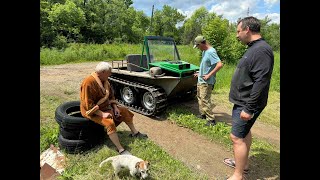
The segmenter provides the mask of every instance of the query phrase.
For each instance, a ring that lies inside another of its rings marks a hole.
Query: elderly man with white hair
[[[93,72],[83,80],[81,85],[80,92],[80,109],[82,116],[91,120],[105,127],[105,130],[113,144],[117,147],[119,154],[129,154],[131,153],[124,149],[120,142],[116,131],[116,127],[122,122],[126,123],[132,132],[131,137],[140,138],[147,138],[148,136],[139,132],[135,127],[133,123],[133,116],[135,115],[126,108],[119,105],[116,100],[108,79],[111,74],[111,67],[109,63],[105,62],[100,62],[96,67],[94,72]]]

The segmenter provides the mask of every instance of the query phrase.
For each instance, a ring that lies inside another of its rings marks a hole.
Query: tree
[[[124,4],[125,4],[128,9],[129,7],[129,6],[133,4],[133,1],[131,0],[124,0]]]
[[[212,14],[209,18],[211,19],[209,20],[207,20],[207,24],[204,26],[202,30],[203,34],[210,43],[214,46],[218,53],[219,54],[223,48],[223,42],[224,40],[227,36],[229,32],[229,21],[218,16],[216,16],[213,12]]]
[[[79,34],[80,36],[80,29],[85,23],[85,18],[84,13],[81,8],[77,7],[75,3],[70,0],[66,0],[65,4],[54,4],[48,14],[49,14],[48,18],[52,25],[52,29],[56,34],[64,36],[71,40],[76,40],[78,36]]]
[[[184,20],[185,16],[178,12],[177,9],[171,7],[167,5],[164,5],[162,10],[156,10],[154,14],[154,27],[152,28],[153,30],[154,35],[165,36],[169,37],[173,37],[176,41],[179,41],[180,37],[179,32],[178,34],[178,29],[176,26],[176,25]]]
[[[48,18],[48,16],[51,6],[46,0],[40,0],[40,47],[44,46],[45,47],[50,47],[55,37],[55,35],[51,27],[51,23]]]
[[[144,11],[137,11],[135,14],[135,19],[132,28],[132,42],[136,43],[140,43],[145,35],[149,35],[147,30],[149,30],[150,20],[143,12]]]
[[[135,21],[135,16],[136,12],[133,7],[128,7],[129,1],[119,0],[91,0],[86,3],[86,6],[83,7],[85,12],[86,20],[86,25],[81,29],[81,33],[82,33],[86,42],[100,43],[111,42],[116,38],[121,41],[126,42],[133,42],[132,37],[133,33],[132,27]]]
[[[189,19],[187,19],[182,27],[182,32],[183,30],[182,37],[182,42],[183,44],[187,44],[192,43],[194,39],[197,35],[202,34],[202,26],[203,28],[207,20],[205,20],[208,16],[208,12],[205,7],[200,7],[202,8],[197,9]]]
[[[222,43],[222,45],[219,51],[220,57],[223,61],[224,59],[224,63],[229,64],[236,64],[242,56],[244,53],[247,47],[237,40],[236,35],[236,30],[234,29],[233,31],[229,31],[228,35],[226,37]]]
[[[271,23],[271,19],[267,16],[263,19],[260,19],[261,25],[261,34],[263,37],[270,45],[273,49],[275,51],[279,51],[280,49],[280,25],[279,25],[275,23]]]

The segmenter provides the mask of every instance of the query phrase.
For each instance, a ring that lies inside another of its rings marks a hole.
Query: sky
[[[259,19],[264,19],[267,15],[270,20],[271,18],[271,23],[275,23],[280,24],[280,0],[133,0],[132,7],[139,11],[143,11],[146,15],[150,17],[152,12],[152,5],[154,5],[154,10],[161,10],[164,5],[168,5],[173,8],[177,9],[177,11],[189,18],[192,16],[193,12],[203,6],[210,12],[213,12],[218,15],[222,15],[224,19],[228,19],[231,22],[237,22],[238,18],[242,18],[248,16],[249,11],[249,16],[253,16]]]

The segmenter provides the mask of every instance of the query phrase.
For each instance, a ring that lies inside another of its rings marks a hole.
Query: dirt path
[[[280,147],[280,132],[279,128],[273,127],[262,123],[258,121],[257,120],[251,130],[254,137],[256,137],[264,140],[278,147]],[[218,104],[213,110],[215,114],[217,121],[224,122],[230,125],[231,127],[232,120],[231,113],[231,109],[225,107]],[[190,108],[190,111],[196,114],[198,111],[198,105],[196,101],[194,101],[190,103],[184,103],[184,105]]]
[[[233,157],[232,153],[217,143],[213,142],[189,129],[177,126],[176,124],[173,124],[166,120],[159,120],[150,118],[137,113],[135,113],[134,120],[138,129],[148,134],[149,138],[154,142],[160,146],[171,155],[196,171],[206,174],[213,179],[222,179],[228,175],[232,174],[233,170],[222,163],[223,157]],[[78,98],[78,92],[81,80],[87,75],[91,73],[97,63],[93,62],[94,63],[85,63],[61,65],[41,67],[40,70],[40,92],[49,95],[55,95],[62,96],[66,99],[74,100],[74,98]],[[280,136],[279,129],[265,125],[257,121],[252,130],[253,136],[264,139],[280,147]],[[229,124],[231,123],[230,109],[226,109],[223,105],[216,104],[215,111],[217,115],[217,121],[223,121]],[[195,101],[183,104],[189,107],[191,112],[197,113],[198,104]],[[256,179],[262,170],[257,170],[250,173],[251,178]],[[266,177],[264,174],[265,179],[274,179],[271,174]]]
[[[180,127],[165,120],[159,120],[151,119],[145,116],[135,113],[135,121],[138,128],[149,135],[150,139],[163,148],[167,152],[177,159],[181,160],[183,162],[188,166],[201,172],[208,175],[210,177],[224,177],[228,175],[232,174],[232,169],[225,166],[222,162],[223,157],[232,157],[232,152],[228,152],[225,148],[221,147],[221,145],[211,141],[187,128]]]

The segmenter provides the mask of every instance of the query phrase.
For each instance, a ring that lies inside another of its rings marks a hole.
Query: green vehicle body
[[[174,39],[169,37],[153,36],[145,36],[144,39],[141,55],[137,54],[131,54],[127,55],[125,60],[120,62],[112,62],[112,75],[109,79],[114,90],[117,98],[124,105],[135,111],[145,115],[155,115],[165,110],[165,108],[171,100],[181,97],[185,98],[187,97],[191,99],[196,95],[196,90],[197,78],[193,76],[195,72],[199,70],[199,67],[181,59],[176,45]],[[158,74],[153,75],[154,70],[159,70]]]

